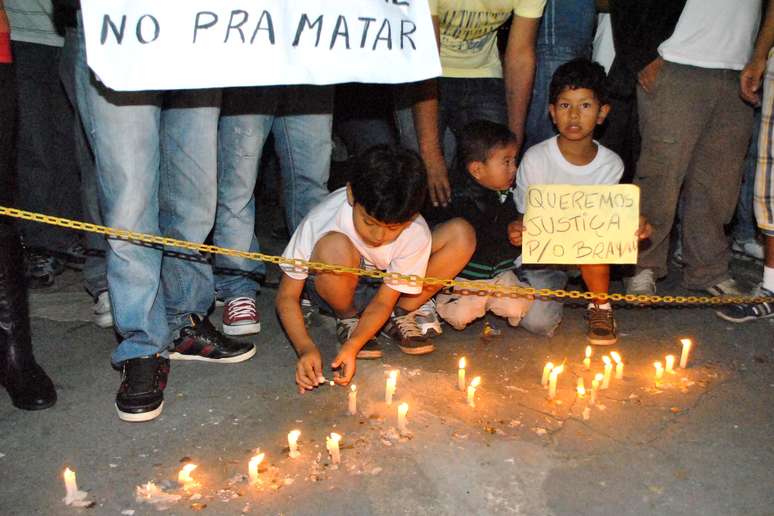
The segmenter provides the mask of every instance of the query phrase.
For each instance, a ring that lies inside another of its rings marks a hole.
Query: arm
[[[540,20],[540,18],[528,18],[514,15],[511,27],[505,54],[504,75],[508,113],[508,126],[518,138],[518,148],[520,149],[524,139],[524,128],[533,85],[536,61],[535,50],[535,42]]]
[[[742,71],[740,77],[740,83],[741,95],[743,99],[756,105],[760,103],[760,96],[758,92],[760,88],[763,74],[766,68],[766,64],[768,53],[774,44],[774,0],[768,0],[765,19],[756,40],[753,52],[749,62]]]
[[[416,98],[412,109],[419,150],[427,169],[429,193],[434,206],[442,205],[446,206],[450,200],[451,192],[446,165],[444,159],[442,147],[442,137],[439,133],[438,115],[439,111],[439,105],[437,79],[429,79],[416,85]],[[438,49],[440,49],[440,30],[438,16],[432,16]]]
[[[331,365],[333,369],[341,369],[340,372],[334,373],[334,381],[339,384],[346,385],[350,382],[355,373],[356,356],[360,349],[378,332],[388,319],[401,293],[384,284],[379,289],[376,295],[371,301],[363,312],[349,340],[344,343]]]
[[[313,389],[320,383],[319,379],[323,376],[321,356],[317,347],[306,330],[300,304],[300,298],[306,280],[297,280],[283,274],[275,301],[275,306],[281,322],[298,356],[298,360],[296,368],[296,383],[298,384],[300,393]]]

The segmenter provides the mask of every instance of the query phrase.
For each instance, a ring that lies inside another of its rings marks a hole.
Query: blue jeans
[[[465,125],[470,122],[483,119],[507,125],[508,121],[504,84],[503,79],[491,78],[471,78],[465,79],[441,77],[437,79],[439,100],[439,136],[444,142],[444,154],[447,164],[451,165],[455,153],[449,148],[451,143],[446,137],[448,128],[455,138],[459,138]],[[414,126],[411,107],[417,99],[409,84],[397,93],[395,120],[401,144],[413,150],[418,151],[417,135]]]
[[[552,137],[556,134],[548,111],[549,99],[549,88],[552,76],[559,66],[577,57],[587,56],[580,51],[569,47],[539,47],[536,53],[536,68],[531,101],[529,107],[525,128],[526,136],[523,150],[525,151],[534,145]]]
[[[263,144],[272,132],[281,170],[286,223],[291,234],[309,211],[328,194],[327,186],[332,148],[332,127],[333,87],[275,87],[235,89],[227,91],[219,127],[218,146],[219,150],[217,215],[213,238],[215,245],[260,253],[260,247],[254,231],[256,212],[254,190],[258,177]],[[215,287],[219,298],[227,299],[243,296],[254,297],[258,287],[256,277],[265,273],[265,264],[241,258],[217,255],[214,262],[218,271]]]
[[[521,319],[520,326],[532,333],[552,337],[562,319],[563,304],[559,301],[549,300],[542,300],[537,298],[532,304],[526,315]],[[520,280],[527,283],[535,289],[564,289],[567,282],[567,275],[564,270],[557,268],[536,268],[532,266],[523,266],[515,271]]]
[[[100,207],[105,224],[117,228],[202,242],[211,230],[215,213],[216,179],[216,137],[220,90],[200,90],[166,93],[152,91],[134,92],[119,92],[108,89],[92,75],[87,90],[83,94],[87,110],[91,115]],[[107,275],[115,326],[123,340],[111,356],[115,365],[131,358],[166,352],[175,332],[186,323],[188,314],[205,315],[214,298],[210,266],[196,253],[185,253],[191,261],[169,256],[163,258],[162,279],[162,249],[110,238],[107,256]]]
[[[742,181],[739,199],[736,211],[735,222],[732,233],[735,240],[743,242],[755,239],[757,232],[757,226],[754,215],[753,200],[756,170],[758,159],[758,142],[761,125],[761,110],[759,106],[754,112],[753,132],[748,150],[743,164]]]

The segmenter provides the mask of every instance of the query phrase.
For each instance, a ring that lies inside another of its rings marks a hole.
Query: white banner
[[[300,84],[330,84],[346,82],[399,83],[422,80],[440,75],[441,68],[427,0],[81,0],[89,66],[109,88],[124,91],[181,89],[261,85]]]

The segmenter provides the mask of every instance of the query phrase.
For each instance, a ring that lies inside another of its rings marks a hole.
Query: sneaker
[[[339,345],[343,345],[347,341],[358,324],[359,318],[353,317],[354,318],[336,319],[336,332]],[[360,350],[355,357],[361,359],[377,359],[383,356],[382,350],[376,338],[372,337]]]
[[[613,345],[617,343],[616,324],[612,309],[601,309],[596,303],[592,306],[587,308],[586,317],[588,324],[587,340],[590,344],[601,346]]]
[[[436,305],[434,299],[431,298],[427,301],[415,311],[415,321],[422,334],[431,337],[438,336],[442,334],[441,324],[437,314]]]
[[[175,360],[189,360],[224,363],[236,363],[246,361],[256,353],[255,344],[237,341],[226,337],[216,330],[207,317],[202,318],[195,315],[190,316],[191,325],[180,330],[180,335],[174,342],[169,358]]]
[[[28,280],[29,288],[34,289],[50,287],[54,284],[54,279],[64,271],[64,265],[60,260],[44,252],[40,251],[28,250],[26,254],[26,276]]]
[[[392,315],[385,326],[383,332],[387,337],[398,341],[398,345],[402,352],[412,355],[420,355],[429,353],[434,351],[434,346],[422,332],[415,319],[416,311],[411,312],[407,312],[396,306]]]
[[[732,250],[737,253],[759,260],[764,260],[764,249],[762,244],[753,238],[751,239],[742,241],[734,240],[732,243]]]
[[[654,273],[652,269],[646,269],[642,269],[633,276],[624,280],[626,288],[626,293],[630,295],[654,295],[656,292],[656,287]]]
[[[774,302],[771,301],[754,304],[734,304],[721,307],[716,313],[719,317],[727,321],[735,323],[741,323],[774,317]],[[759,284],[752,292],[752,297],[774,297],[774,292],[768,290]]]
[[[116,396],[115,404],[120,420],[131,422],[142,422],[154,419],[161,414],[163,407],[163,391],[166,385],[170,367],[169,360],[158,355],[153,355],[124,361],[121,365],[122,381]]]
[[[113,325],[113,318],[111,308],[111,303],[109,293],[108,291],[103,291],[98,296],[94,304],[93,312],[94,316],[93,318],[95,325],[101,328],[111,328]]]
[[[76,241],[63,250],[54,253],[63,263],[65,267],[77,270],[82,270],[86,261],[87,251],[83,245],[78,241]]]
[[[247,296],[229,299],[225,304],[222,327],[224,334],[234,336],[257,334],[261,330],[260,322],[255,299]]]
[[[716,296],[743,296],[745,294],[734,279],[730,278],[704,289],[704,290],[711,295]]]

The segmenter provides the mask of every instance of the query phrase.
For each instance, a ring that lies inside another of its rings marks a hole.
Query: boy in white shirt
[[[606,96],[605,87],[606,75],[603,67],[584,58],[578,58],[559,67],[552,78],[549,94],[549,113],[560,134],[532,147],[525,153],[517,177],[516,204],[520,212],[524,213],[526,206],[525,199],[529,185],[548,184],[603,185],[618,184],[624,170],[623,162],[615,153],[594,141],[593,136],[596,126],[602,124],[610,109]],[[587,311],[588,329],[587,337],[590,343],[596,345],[611,345],[617,342],[616,324],[610,303],[596,299],[589,304]],[[579,266],[584,282],[591,292],[608,293],[610,274],[610,264],[589,264]],[[640,239],[648,238],[651,229],[642,216],[637,234]],[[519,239],[524,228],[523,224],[514,227],[515,236]],[[556,301],[542,301],[547,302],[560,304]]]
[[[371,148],[360,157],[348,185],[331,193],[305,217],[294,233],[283,254],[285,258],[297,259],[355,268],[369,268],[420,277],[454,278],[468,261],[475,248],[475,230],[463,219],[453,219],[430,230],[419,212],[427,194],[426,171],[418,155],[405,149],[381,145]],[[300,304],[303,293],[323,311],[333,312],[337,320],[336,328],[340,349],[331,365],[336,383],[346,385],[355,374],[355,358],[377,358],[382,356],[374,337],[390,318],[385,332],[397,340],[402,351],[409,354],[425,354],[435,349],[427,337],[430,331],[440,335],[441,330],[431,298],[441,286],[388,278],[376,282],[353,274],[318,271],[311,274],[305,267],[282,266],[284,272],[276,299],[277,312],[290,340],[299,356],[296,369],[296,382],[301,393],[315,388],[323,379],[322,359],[318,349],[305,327]]]

